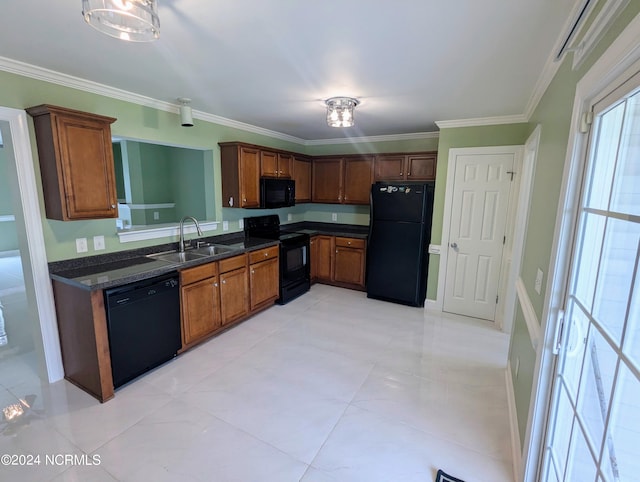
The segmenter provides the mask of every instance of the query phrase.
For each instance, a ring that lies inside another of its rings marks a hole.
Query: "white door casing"
[[[7,157],[15,162],[8,162],[11,171],[10,175],[15,178],[20,196],[20,209],[16,213],[16,223],[24,233],[27,247],[20,247],[27,252],[22,254],[28,268],[24,273],[28,292],[33,294],[34,310],[37,314],[41,337],[36,345],[42,346],[48,381],[53,382],[64,377],[52,288],[49,276],[39,201],[26,112],[22,110],[0,107],[0,121],[5,121],[9,128],[3,131],[3,138],[6,146],[12,153]]]
[[[450,193],[447,203],[444,229],[443,256],[441,267],[444,276],[443,293],[443,311],[495,321],[497,302],[504,248],[505,231],[515,159],[523,149],[519,146],[450,149],[447,188]]]

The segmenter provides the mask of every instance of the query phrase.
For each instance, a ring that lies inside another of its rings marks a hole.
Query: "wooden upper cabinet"
[[[278,154],[275,152],[264,150],[260,150],[260,175],[267,177],[278,177]]]
[[[371,185],[373,181],[373,176],[374,156],[363,156],[361,157],[348,157],[344,159],[344,182],[342,202],[349,204],[369,204]]]
[[[291,178],[293,173],[293,155],[286,153],[278,153],[278,177],[283,178]]]
[[[292,174],[292,169],[293,155],[286,153],[279,153],[272,151],[264,150],[260,150],[260,175],[264,177],[291,178]]]
[[[342,203],[343,174],[343,164],[344,162],[342,158],[314,158],[312,165],[312,201],[316,203]]]
[[[375,180],[401,180],[405,178],[405,155],[378,155],[375,160]]]
[[[46,214],[47,218],[65,221],[72,220],[112,218],[118,217],[117,202],[111,134],[110,125],[117,119],[49,105],[39,105],[26,110],[33,117],[40,165]]]
[[[261,160],[259,148],[252,146],[233,142],[231,143],[219,143],[221,151],[222,193],[223,207],[259,207],[260,203],[259,181]]]
[[[436,172],[436,168],[437,152],[431,152],[408,154],[383,154],[375,156],[375,160],[374,177],[375,181],[396,180],[413,180],[417,181],[428,180],[435,180]]]
[[[293,169],[292,176],[295,182],[295,199],[296,203],[302,203],[311,202],[312,198],[312,164],[310,159],[297,156],[295,156],[292,163]]]
[[[436,169],[437,153],[434,152],[425,154],[409,155],[406,156],[407,162],[407,180],[435,180],[436,176]]]

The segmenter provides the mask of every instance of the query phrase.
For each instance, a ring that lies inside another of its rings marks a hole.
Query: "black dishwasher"
[[[104,291],[107,310],[108,332],[114,387],[117,388],[149,370],[173,358],[181,347],[179,277],[173,274],[137,282]]]

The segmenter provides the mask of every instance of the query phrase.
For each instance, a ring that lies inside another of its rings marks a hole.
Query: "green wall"
[[[548,272],[551,261],[553,239],[571,122],[574,97],[577,83],[611,43],[640,11],[640,2],[630,2],[626,8],[581,67],[576,71],[572,70],[572,54],[566,55],[556,74],[538,104],[528,123],[514,125],[441,129],[438,153],[438,166],[432,238],[435,244],[442,236],[442,220],[448,155],[451,148],[523,144],[536,127],[540,124],[541,134],[530,204],[530,210],[520,275],[537,316],[541,321],[543,313]],[[512,331],[509,355],[520,437],[524,445],[526,428],[534,378],[534,371],[537,353],[533,348],[522,310],[518,306]],[[544,272],[544,278],[540,296],[534,289],[535,278],[538,267]],[[431,256],[429,280],[437,279],[438,256]],[[429,282],[428,298],[432,299],[436,297],[435,287]],[[590,24],[599,10],[595,8],[586,24]]]
[[[453,148],[478,147],[514,145],[520,145],[525,142],[528,130],[527,124],[515,124],[511,125],[498,125],[473,127],[445,128],[441,129],[439,142],[433,219],[431,240],[432,244],[440,244],[442,240],[442,235],[446,184],[447,180],[449,150]],[[433,300],[437,298],[437,285],[439,270],[440,255],[430,255],[427,291],[427,298]]]
[[[573,59],[570,54],[565,57],[558,71],[532,115],[529,128],[532,132],[536,125],[541,125],[541,134],[524,252],[521,276],[538,319],[544,323],[542,317],[545,301],[544,297],[551,259],[554,230],[568,143],[573,104],[577,83],[600,57],[634,17],[640,13],[640,2],[630,2],[580,68],[574,72],[571,67]],[[529,375],[535,362],[535,352],[530,343],[525,343],[522,339],[526,329],[524,315],[519,311],[516,316],[509,356],[509,361],[513,369],[518,359],[520,363],[520,373],[518,377],[512,372],[520,436],[524,440],[533,380]],[[540,296],[533,289],[538,266],[544,271],[544,280]],[[597,12],[592,12],[591,21]]]
[[[117,118],[112,127],[112,135],[117,138],[134,139],[159,144],[188,147],[202,152],[203,178],[209,183],[204,190],[205,212],[200,218],[229,221],[229,232],[239,231],[238,222],[241,218],[266,213],[279,213],[282,222],[315,221],[331,222],[331,213],[337,213],[339,223],[368,224],[368,207],[356,206],[303,204],[290,208],[267,211],[223,208],[221,200],[221,178],[219,142],[239,141],[311,155],[437,150],[438,138],[410,139],[398,141],[359,142],[344,144],[309,146],[196,119],[194,127],[184,128],[179,125],[179,115],[59,85],[0,71],[0,105],[20,109],[46,103]],[[43,218],[43,228],[48,260],[54,261],[136,248],[178,240],[174,238],[164,238],[120,244],[113,219],[63,222]],[[145,179],[142,162],[131,165],[133,190],[144,189]],[[140,150],[136,143],[122,143],[123,156],[139,160]],[[90,252],[80,255],[75,252],[75,238],[88,237]],[[41,190],[40,173],[32,124],[30,121],[30,133],[38,186]],[[104,235],[106,251],[93,252],[91,238],[97,235]],[[179,184],[192,182],[191,174],[180,173]],[[185,197],[181,201],[191,210],[193,199]],[[217,230],[206,234],[219,234],[223,233],[221,225]],[[44,214],[44,203],[40,198],[41,209]],[[145,201],[133,199],[134,204]],[[141,225],[146,222],[145,218],[140,220]]]

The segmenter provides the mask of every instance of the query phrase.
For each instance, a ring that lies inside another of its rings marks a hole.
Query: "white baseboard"
[[[508,363],[505,372],[505,379],[508,407],[509,421],[511,436],[511,446],[514,480],[518,481],[521,473],[522,465],[522,455],[520,435],[519,432],[514,389],[511,367]]]
[[[426,311],[435,312],[442,312],[441,307],[437,300],[426,299],[425,301],[424,308]]]

